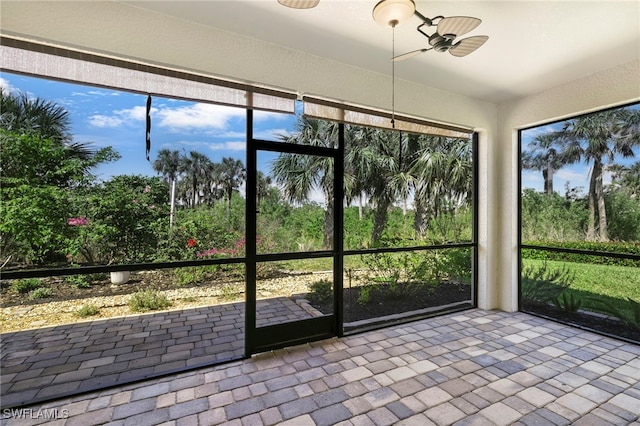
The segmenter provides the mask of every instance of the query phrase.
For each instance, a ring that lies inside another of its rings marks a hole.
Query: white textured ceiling
[[[530,95],[543,90],[640,57],[640,1],[432,1],[416,0],[417,10],[427,17],[466,15],[482,19],[482,24],[468,35],[489,35],[489,41],[475,52],[463,58],[456,58],[447,53],[428,52],[396,64],[396,77],[459,94],[498,103],[513,98]],[[372,10],[377,1],[321,0],[316,9],[296,10],[279,5],[276,0],[251,0],[215,1],[124,1],[125,4],[255,38],[336,61],[386,74],[391,74],[392,30],[378,25],[372,20]],[[396,54],[427,47],[427,39],[415,30],[421,21],[415,16],[395,29]]]
[[[28,1],[0,0],[0,29],[3,33],[93,50],[138,55],[162,56],[167,63],[185,63],[188,68],[214,40],[195,40],[191,52],[188,45],[181,45],[173,58],[155,54],[159,46],[171,47],[171,34],[164,40],[150,42],[152,36],[146,33],[146,18],[152,14],[166,15],[200,28],[206,26],[252,38],[389,76],[392,69],[392,29],[374,23],[372,12],[377,0],[321,0],[316,8],[305,10],[290,9],[273,0],[171,0],[63,1],[48,0],[35,2]],[[531,95],[602,70],[640,59],[640,0],[624,1],[605,0],[595,1],[526,1],[514,0],[492,1],[437,1],[415,0],[419,12],[428,17],[465,15],[479,18],[484,22],[466,36],[486,35],[490,38],[480,49],[463,58],[431,51],[395,64],[396,78],[494,103]],[[395,29],[395,53],[399,54],[429,46],[426,38],[415,30],[421,20],[415,16]],[[147,29],[156,34],[163,29],[155,27]],[[229,61],[234,61],[233,53],[227,52]],[[251,55],[251,48],[238,57]],[[247,48],[247,44],[240,43],[238,48]],[[125,36],[108,32],[121,31]]]

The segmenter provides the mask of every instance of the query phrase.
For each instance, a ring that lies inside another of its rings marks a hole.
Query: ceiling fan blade
[[[317,6],[320,0],[278,0],[278,3],[285,6],[296,9],[308,9],[313,8]]]
[[[422,48],[424,49],[420,49],[409,52],[396,56],[391,59],[394,61],[400,61],[411,58],[412,57],[432,49]]]
[[[452,17],[447,17],[440,20],[437,25],[437,32],[441,35],[450,35],[461,36],[475,29],[482,21],[478,18],[463,16],[456,16]]]
[[[488,40],[489,36],[474,36],[462,40],[455,44],[449,51],[452,55],[458,57],[462,57],[467,55],[473,52],[484,44]]]

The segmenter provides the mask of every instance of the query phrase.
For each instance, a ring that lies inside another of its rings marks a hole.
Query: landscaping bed
[[[640,329],[628,325],[619,319],[596,313],[582,310],[575,312],[569,312],[565,310],[559,309],[552,305],[539,303],[529,303],[524,306],[523,311],[537,315],[556,321],[606,334],[614,337],[618,337],[640,344]]]
[[[459,302],[472,302],[471,286],[466,284],[459,284],[444,282],[434,286],[414,284],[399,283],[392,287],[388,284],[382,284],[350,287],[344,288],[344,322],[349,323],[423,310],[427,308],[435,308]],[[323,313],[328,314],[332,312],[333,307],[331,299],[323,301],[315,301],[311,298],[311,305]]]
[[[112,284],[107,274],[100,279],[95,279],[88,288],[79,288],[70,284],[62,277],[49,277],[41,280],[41,288],[47,288],[49,295],[44,298],[31,300],[28,293],[19,293],[14,289],[9,281],[0,281],[0,332],[5,332],[52,326],[83,321],[117,317],[140,313],[131,310],[130,303],[132,297],[140,292],[152,290],[167,298],[170,304],[165,310],[175,310],[207,306],[240,301],[244,301],[244,278],[228,271],[207,272],[200,275],[197,282],[181,284],[178,276],[170,270],[132,272],[130,281],[124,284]],[[318,274],[286,273],[275,271],[269,277],[259,280],[257,290],[259,299],[307,292],[311,282],[318,279]],[[77,313],[86,306],[97,307],[97,312],[91,315],[82,316]]]

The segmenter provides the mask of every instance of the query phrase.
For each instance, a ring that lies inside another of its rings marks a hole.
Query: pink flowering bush
[[[73,226],[85,226],[89,224],[88,219],[85,217],[73,217],[68,219],[68,225]]]
[[[245,247],[246,241],[245,237],[241,237],[235,244],[233,247],[219,248],[212,248],[203,252],[196,253],[197,258],[214,258],[237,257],[241,257],[245,255]]]
[[[69,227],[66,254],[69,261],[77,263],[103,263],[141,261],[151,259],[156,250],[158,243],[157,222],[166,222],[167,208],[158,208],[168,204],[166,186],[159,178],[154,177],[119,175],[98,186],[86,194],[79,195],[73,210],[83,213],[70,216],[66,222]]]

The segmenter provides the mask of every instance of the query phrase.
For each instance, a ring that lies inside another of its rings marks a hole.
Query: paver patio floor
[[[0,334],[2,407],[22,405],[33,401],[71,393],[91,390],[120,382],[140,379],[173,371],[220,361],[244,357],[244,303],[229,303],[215,306],[138,315]],[[281,297],[257,301],[258,326],[295,319],[307,318],[311,315],[288,298]]]
[[[265,353],[251,358],[117,387],[30,407],[30,411],[6,416],[6,424],[38,424],[52,421],[41,418],[27,418],[27,413],[43,413],[58,418],[50,424],[71,425],[111,424],[115,425],[178,424],[199,425],[220,424],[243,425],[410,425],[616,425],[639,424],[640,402],[640,347],[521,313],[507,313],[475,309],[467,311]]]

